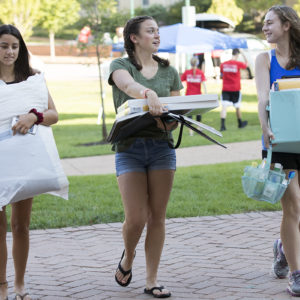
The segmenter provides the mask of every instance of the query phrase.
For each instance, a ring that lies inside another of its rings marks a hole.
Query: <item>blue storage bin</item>
[[[284,90],[280,91],[271,91],[270,94],[269,115],[270,125],[271,129],[274,134],[275,138],[272,142],[273,146],[273,151],[278,152],[300,153],[300,90]]]

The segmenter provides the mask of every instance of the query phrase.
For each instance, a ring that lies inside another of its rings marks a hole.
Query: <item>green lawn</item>
[[[251,162],[234,163],[178,168],[175,179],[167,214],[167,218],[228,214],[267,210],[278,210],[280,206],[256,201],[247,198],[242,190],[241,177],[244,167]],[[41,195],[35,198],[32,213],[31,229],[54,228],[69,226],[76,226],[123,221],[123,209],[115,175],[101,175],[97,176],[87,176],[69,177],[70,182],[69,201],[48,195]],[[48,85],[60,115],[60,122],[53,127],[55,137],[61,158],[96,155],[112,153],[110,144],[90,146],[83,146],[84,143],[94,143],[102,140],[102,126],[97,124],[98,111],[100,106],[99,85],[98,81],[49,81]],[[225,143],[259,139],[261,132],[258,119],[255,86],[253,81],[245,81],[243,85],[243,119],[248,120],[249,124],[245,129],[238,129],[234,108],[229,108],[226,124],[228,130],[223,133],[223,138],[214,137],[221,142]],[[115,117],[110,87],[104,83],[106,97],[105,98],[106,124],[109,132]],[[185,129],[181,147],[209,144],[207,140],[197,135],[189,136],[187,128]],[[220,110],[216,109],[203,116],[203,122],[219,130],[220,124]],[[207,83],[208,93],[221,93],[221,82],[211,81]],[[7,207],[9,218],[11,206]],[[178,133],[175,131],[174,135],[176,139]]]
[[[61,158],[86,156],[108,154],[112,154],[111,146],[108,144],[88,146],[81,144],[94,143],[99,142],[103,140],[102,129],[102,125],[97,125],[98,112],[100,107],[99,84],[97,80],[89,80],[84,81],[49,81],[48,86],[60,115],[60,120],[58,124],[53,126],[53,130]],[[259,139],[261,134],[257,111],[257,106],[256,93],[254,81],[243,81],[242,87],[243,99],[243,105],[242,110],[244,119],[248,120],[249,126],[241,130],[237,128],[237,122],[234,108],[229,108],[226,122],[226,126],[228,130],[223,133],[223,138],[212,136],[221,142],[225,143]],[[107,132],[109,133],[115,117],[110,85],[104,82],[105,96],[105,107]],[[196,135],[190,137],[187,129],[185,129],[181,147],[209,144],[210,142],[200,136]],[[218,129],[220,128],[220,108],[204,114],[203,119],[204,123]],[[221,90],[221,82],[209,81],[207,84],[208,93],[215,93],[220,94]],[[175,140],[178,137],[178,129],[174,133]]]
[[[201,216],[240,213],[254,211],[264,211],[277,210],[280,208],[279,204],[274,205],[249,199],[245,195],[242,190],[241,181],[241,177],[244,167],[251,162],[242,162],[188,167],[180,167],[176,172],[173,189],[167,211],[167,218]],[[119,222],[123,221],[123,209],[115,175],[100,175],[98,176],[78,176],[70,177],[70,189],[68,201],[49,195],[41,195],[35,198],[33,207],[32,216],[31,229],[46,228],[56,228],[70,226],[74,226],[89,225],[97,223]],[[10,206],[7,207],[9,218],[10,212]]]

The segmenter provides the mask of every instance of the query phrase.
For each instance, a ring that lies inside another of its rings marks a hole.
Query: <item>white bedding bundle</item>
[[[35,135],[27,134],[26,135],[18,134],[12,136],[11,126],[12,118],[18,115],[29,113],[30,109],[35,108],[41,113],[48,108],[48,90],[43,75],[37,74],[30,77],[25,81],[19,83],[7,85],[2,82],[0,85],[0,211],[5,205],[22,200],[44,193],[50,193],[68,199],[68,182],[61,165],[51,127],[39,125]]]

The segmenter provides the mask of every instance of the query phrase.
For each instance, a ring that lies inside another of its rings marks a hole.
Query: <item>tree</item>
[[[239,24],[242,21],[243,17],[243,10],[236,5],[235,1],[231,0],[212,0],[212,3],[210,7],[207,12],[210,13],[220,15],[226,17],[234,22],[235,25]]]
[[[294,5],[293,7],[296,11],[298,14],[299,16],[300,12],[300,0],[298,0]]]
[[[39,16],[40,8],[40,0],[0,0],[0,16],[2,22],[6,24],[12,24],[18,28],[22,34],[23,38],[26,40],[31,36],[32,32],[32,28],[37,24]]]
[[[119,12],[113,13],[109,16],[103,16],[101,20],[101,25],[100,29],[101,33],[108,32],[109,32],[113,35],[115,35],[115,31],[116,27],[124,27],[124,26],[128,19],[130,19],[130,12],[125,12],[127,11],[120,13]]]
[[[238,25],[238,30],[245,31],[250,31],[261,32],[262,24],[263,19],[268,9],[272,6],[278,4],[284,4],[286,0],[265,0],[261,1],[255,0],[236,0],[237,5],[243,9],[245,13],[244,15],[244,19],[241,25],[239,27]]]
[[[68,25],[75,23],[79,17],[79,11],[80,7],[79,3],[75,0],[42,0],[41,11],[41,24],[43,28],[47,29],[49,33],[51,58],[54,59],[55,57],[55,33],[56,33],[63,28]]]
[[[169,25],[169,24],[180,23],[182,22],[182,6],[185,6],[185,0],[176,3],[169,8],[168,18],[166,23]],[[210,7],[212,0],[191,0],[190,2],[191,6],[195,6],[196,10],[196,13],[202,13],[206,12],[209,7]]]
[[[100,92],[102,113],[102,134],[103,140],[96,144],[106,143],[107,137],[107,129],[106,127],[105,116],[104,99],[102,83],[101,68],[101,62],[100,51],[99,47],[102,40],[103,30],[102,32],[101,27],[102,17],[109,17],[112,13],[116,13],[117,9],[117,4],[116,0],[80,0],[81,7],[83,12],[83,15],[86,19],[92,31],[94,37],[94,41],[96,48],[97,60],[99,75]],[[93,145],[96,143],[90,143],[86,145]]]
[[[159,4],[155,4],[157,5],[151,5],[150,7],[146,8],[137,8],[135,11],[135,15],[147,15],[153,17],[157,22],[159,26],[167,24],[166,23],[166,21],[168,17],[168,13],[167,9],[163,6]]]

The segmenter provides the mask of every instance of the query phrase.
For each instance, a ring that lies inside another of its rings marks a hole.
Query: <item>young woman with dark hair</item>
[[[270,8],[265,17],[264,24],[262,29],[268,42],[276,45],[275,49],[259,55],[256,60],[256,82],[259,104],[258,102],[259,116],[263,134],[263,157],[266,157],[270,142],[274,139],[274,135],[269,126],[268,121],[268,114],[266,110],[269,100],[269,95],[270,89],[274,81],[284,76],[300,76],[300,20],[296,12],[290,7],[284,6],[274,6]],[[299,183],[300,153],[290,153],[276,152],[276,147],[274,147],[272,153],[272,163],[276,162],[281,163],[286,174],[292,171],[296,171],[296,176],[289,184],[287,189],[281,200],[283,215],[281,225],[281,240],[276,240],[273,248],[274,256],[273,271],[278,278],[286,278],[290,269],[290,276],[287,291],[294,296],[300,296],[300,232],[299,228],[300,224],[300,187]]]
[[[171,191],[176,165],[176,158],[174,149],[169,148],[168,141],[172,142],[171,130],[177,126],[177,122],[167,123],[165,128],[157,117],[157,125],[150,126],[140,131],[133,136],[114,145],[116,152],[116,171],[119,188],[122,198],[125,214],[125,220],[123,224],[123,236],[125,249],[120,260],[115,276],[117,283],[122,286],[128,286],[132,278],[132,266],[135,254],[135,250],[144,228],[146,224],[147,228],[145,243],[146,265],[146,285],[144,292],[158,298],[166,298],[172,294],[157,282],[157,274],[165,237],[165,219],[167,205]],[[160,41],[158,26],[154,19],[148,16],[134,18],[128,21],[124,29],[124,46],[129,58],[120,58],[113,61],[110,67],[109,83],[113,86],[113,98],[116,109],[127,100],[133,98],[146,98],[150,113],[154,116],[160,116],[165,110],[158,97],[178,96],[183,86],[176,70],[170,66],[168,61],[155,55],[159,47]]]
[[[0,28],[0,85],[11,84],[16,84],[26,80],[37,72],[30,67],[29,60],[28,50],[18,29],[11,25],[2,25]],[[11,204],[12,208],[11,223],[13,242],[13,247],[12,251],[14,263],[15,271],[14,289],[16,294],[15,300],[31,300],[29,294],[25,292],[24,279],[29,249],[29,228],[31,211],[33,198],[17,202]],[[38,112],[34,107],[27,113],[19,115],[19,121],[12,127],[13,133],[26,134],[31,127],[35,124],[51,125],[57,122],[58,116],[54,103],[48,92],[48,105],[48,109],[42,112]],[[0,300],[8,299],[8,285],[6,273],[7,259],[7,246],[6,241],[7,221],[5,207],[0,212]],[[8,122],[3,115],[0,122]]]

